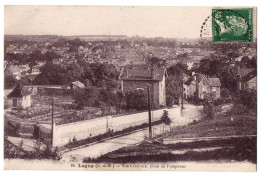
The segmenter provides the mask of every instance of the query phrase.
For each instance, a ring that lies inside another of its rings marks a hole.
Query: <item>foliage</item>
[[[221,105],[229,103],[232,103],[233,102],[232,98],[219,98],[215,100],[214,99],[213,104],[216,106]]]
[[[176,100],[178,101],[181,95],[181,78],[177,76],[172,76],[174,75],[167,77],[166,80],[166,101],[167,99],[170,106],[172,100],[176,101]]]
[[[220,79],[221,85],[222,88],[226,88],[230,90],[231,91],[235,91],[236,89],[236,67],[233,67],[231,63],[231,60],[225,57],[220,57],[217,55],[210,55],[210,57],[204,57],[200,62],[199,68],[195,71],[197,72],[205,75],[209,77],[216,77]]]
[[[172,121],[171,120],[168,115],[168,111],[164,110],[163,116],[161,118],[162,122],[166,125],[170,125]]]
[[[70,83],[67,76],[67,70],[61,66],[59,65],[55,65],[51,63],[45,63],[47,64],[43,66],[40,68],[40,72],[42,72],[35,78],[34,83],[34,84],[52,85],[62,85]]]
[[[185,73],[189,74],[189,73],[186,67],[180,63],[177,64],[168,68],[167,70],[168,76],[166,79],[166,101],[167,106],[172,106],[172,101],[177,102],[179,102],[179,99],[181,96],[182,81],[184,74]]]
[[[60,160],[61,158],[56,148],[53,150],[51,149],[49,145],[48,145],[44,147],[42,146],[43,144],[39,141],[36,142],[34,148],[35,146],[35,150],[33,151],[26,151],[21,148],[16,146],[10,142],[6,139],[4,141],[4,158],[13,158],[32,159],[45,159]],[[21,146],[21,142],[19,146]],[[41,146],[41,150],[40,148]]]
[[[203,107],[203,118],[206,119],[213,119],[215,116],[215,108],[213,104],[209,102],[206,102]]]
[[[132,91],[126,92],[126,108],[127,110],[134,109],[139,110],[143,110],[147,109],[147,97],[145,93],[143,92],[145,91],[139,90],[134,90],[136,91]]]
[[[244,56],[241,60],[239,64],[241,68],[256,68],[257,66],[257,62],[256,57],[251,58],[251,60],[248,56]]]
[[[236,104],[240,104],[244,105],[247,109],[256,110],[257,108],[257,91],[253,89],[249,90],[247,90],[239,91],[237,95]]]
[[[221,88],[220,93],[221,98],[229,98],[231,95],[231,91],[229,89],[225,88]]]
[[[166,104],[168,107],[172,107],[173,106],[173,102],[174,100],[173,96],[169,95],[166,97]]]
[[[9,74],[5,74],[4,77],[4,87],[5,89],[9,89],[14,87],[16,82],[15,78],[11,75]]]

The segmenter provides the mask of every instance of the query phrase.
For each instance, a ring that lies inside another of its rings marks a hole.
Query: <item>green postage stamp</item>
[[[253,29],[254,29],[253,21],[254,13],[253,15],[254,9],[252,8],[239,8],[235,9],[212,9],[212,41],[215,42],[253,42],[254,40],[254,33]]]

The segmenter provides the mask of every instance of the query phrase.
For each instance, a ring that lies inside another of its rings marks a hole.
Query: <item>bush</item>
[[[166,124],[164,125],[170,125],[172,121],[171,120],[168,115],[168,111],[164,110],[163,116],[161,118],[162,122]]]
[[[220,94],[221,98],[229,98],[231,94],[231,91],[226,88],[221,88]]]
[[[173,105],[174,98],[170,95],[169,94],[166,98],[166,104],[168,107],[172,107]]]
[[[137,90],[130,92],[126,92],[126,108],[127,110],[134,109],[138,110],[138,111],[147,109],[147,96],[145,94],[142,90]]]
[[[213,119],[215,116],[215,108],[213,104],[209,102],[206,102],[204,105],[203,109],[203,113],[204,119]]]
[[[243,90],[242,92],[241,90],[238,94],[236,103],[239,104],[240,104],[244,105],[247,109],[256,110],[257,106],[257,94],[256,90]]]

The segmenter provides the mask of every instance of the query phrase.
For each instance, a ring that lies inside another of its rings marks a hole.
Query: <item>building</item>
[[[256,91],[257,85],[257,69],[255,68],[242,68],[238,67],[237,74],[237,90],[238,90],[255,89]]]
[[[29,89],[25,88],[22,88],[19,83],[14,89],[12,92],[7,95],[7,99],[6,104],[8,108],[12,107],[13,108],[26,108],[31,106],[31,91]]]
[[[188,98],[196,96],[198,96],[199,99],[205,99],[207,95],[213,94],[215,99],[220,98],[220,90],[221,84],[219,78],[208,78],[201,74],[197,74],[193,73],[192,77],[189,78],[184,84],[184,89],[185,87],[184,94],[184,98]]]
[[[141,90],[146,91],[147,91],[147,85],[151,86],[150,87],[151,93],[151,97],[152,101],[155,106],[157,105],[164,106],[166,105],[166,89],[165,85],[167,74],[166,69],[164,68],[133,68],[129,69],[124,67],[121,71],[119,78],[120,81],[121,79],[121,89],[123,93],[123,94],[129,91]]]
[[[81,89],[85,88],[85,85],[79,81],[75,81],[71,83],[70,86],[71,89]]]

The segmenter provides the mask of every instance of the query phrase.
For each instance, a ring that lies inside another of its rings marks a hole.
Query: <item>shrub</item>
[[[172,121],[171,120],[168,115],[168,111],[164,110],[163,116],[161,118],[162,122],[166,124],[166,125],[170,125]]]
[[[213,119],[215,116],[215,108],[213,104],[209,102],[206,102],[204,105],[203,109],[203,113],[204,119]]]
[[[242,104],[243,105],[249,109],[251,109],[256,110],[257,104],[257,94],[256,90],[243,90],[238,93],[237,102],[238,103]]]
[[[170,95],[169,94],[166,98],[166,104],[168,107],[172,107],[173,105],[174,98]]]
[[[221,98],[229,98],[231,94],[231,91],[229,89],[225,88],[221,88],[220,94],[221,96]]]
[[[126,108],[127,110],[134,109],[139,110],[143,110],[147,109],[147,97],[143,91],[141,90],[134,90],[136,91],[126,92]]]

